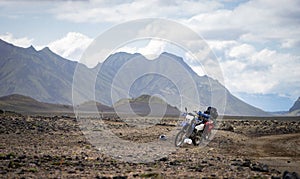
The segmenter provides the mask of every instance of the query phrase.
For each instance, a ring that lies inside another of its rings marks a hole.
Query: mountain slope
[[[289,112],[296,111],[294,110],[299,110],[300,108],[300,96],[295,102],[293,106],[289,109]]]
[[[13,111],[23,113],[23,112],[30,113],[49,112],[66,112],[70,113],[73,112],[73,107],[69,105],[63,105],[47,103],[40,102],[32,98],[25,96],[17,94],[13,94],[8,96],[0,97],[0,109],[2,110]]]
[[[140,115],[141,116],[179,116],[180,112],[177,108],[170,105],[160,98],[156,96],[144,95],[138,96],[140,97],[129,99],[122,99],[115,103],[114,106],[115,110],[118,112],[128,113],[130,109],[131,110],[136,114]],[[128,111],[128,107],[130,107],[129,109]]]
[[[226,101],[226,105],[225,114],[236,115],[268,115],[266,112],[247,104],[235,97],[223,86],[216,80],[214,80],[207,76],[199,76],[184,62],[182,58],[165,52],[160,55],[157,59],[149,61],[143,56],[139,54],[135,54],[131,55],[126,53],[119,53],[112,55],[101,65],[96,84],[96,88],[102,90],[96,91],[96,99],[102,103],[111,105],[115,103],[120,99],[127,98],[136,98],[144,94],[153,95],[159,94],[161,96],[171,105],[182,109],[183,107],[188,106],[192,110],[203,110],[212,105],[220,109],[224,106],[224,101]],[[185,101],[182,101],[181,95],[188,95]],[[199,100],[195,98],[197,92],[199,95]],[[200,105],[192,105],[198,103],[196,102],[200,101]],[[190,84],[192,80],[195,84]],[[194,90],[192,90],[196,88],[196,94]],[[212,104],[212,97],[214,101]]]
[[[289,113],[293,115],[300,115],[300,96],[295,102],[293,106],[289,109]]]
[[[77,106],[77,111],[84,112],[98,112],[96,111],[103,112],[112,112],[115,110],[111,107],[107,106],[95,101],[88,101],[86,102],[85,102]]]
[[[25,48],[16,47],[1,40],[0,41],[0,83],[5,85],[1,85],[0,92],[1,96],[13,94],[20,94],[31,97],[40,101],[53,103],[68,104],[72,104],[72,84],[74,71],[77,65],[81,66],[88,72],[88,68],[76,62],[67,60],[52,52],[49,48],[45,48],[37,52],[33,47]]]
[[[223,102],[226,101],[226,105],[225,114],[248,115],[266,115],[266,113],[243,102],[235,97],[223,86],[218,81],[214,80],[207,76],[199,76],[186,64],[182,58],[168,53],[163,53],[156,59],[150,61],[140,54],[130,54],[122,52],[111,55],[102,63],[91,69],[82,64],[65,59],[55,54],[48,47],[37,52],[33,47],[25,48],[16,47],[10,44],[0,40],[0,96],[15,94],[19,94],[31,97],[39,101],[51,103],[70,104],[76,98],[76,105],[80,104],[87,101],[96,101],[107,106],[111,106],[122,98],[136,98],[144,94],[161,96],[167,103],[180,109],[186,106],[193,106],[190,110],[204,110],[208,105],[213,105],[220,109],[223,107]],[[80,77],[73,80],[74,75],[79,73]],[[194,98],[199,95],[199,99]],[[214,98],[214,103],[210,102]],[[201,104],[196,104],[198,100]],[[187,84],[192,83],[193,86]]]

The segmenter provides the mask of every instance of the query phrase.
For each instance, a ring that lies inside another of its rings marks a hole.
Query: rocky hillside
[[[128,113],[128,109],[133,111],[134,113],[139,115],[142,116],[179,116],[180,114],[180,110],[179,110],[175,107],[168,104],[163,100],[161,98],[154,96],[146,95],[142,95],[137,98],[129,99],[123,99],[115,103],[114,106],[115,110],[119,112],[123,112]]]
[[[13,94],[8,96],[0,97],[0,109],[6,111],[13,111],[21,113],[44,113],[61,112],[72,113],[73,111],[73,107],[69,105],[65,105],[55,104],[40,102],[30,97],[25,96],[17,94]]]
[[[32,46],[28,48],[20,48],[0,40],[0,81],[1,85],[0,92],[0,96],[4,96],[14,94],[19,94],[31,97],[39,101],[51,103],[71,104],[72,94],[71,90],[74,71],[77,63],[63,58],[49,50],[49,48],[45,48],[37,52]]]

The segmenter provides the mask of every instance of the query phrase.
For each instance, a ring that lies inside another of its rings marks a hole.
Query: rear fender
[[[205,127],[207,131],[211,131],[214,127],[214,126],[212,121],[209,121],[205,123]]]

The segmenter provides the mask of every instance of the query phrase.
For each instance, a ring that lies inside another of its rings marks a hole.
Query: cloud
[[[151,60],[156,58],[162,53],[166,51],[166,48],[167,42],[163,40],[159,39],[153,39],[149,40],[146,41],[150,41],[144,46],[134,46],[130,45],[133,47],[128,46],[128,45],[120,48],[115,51],[116,52],[120,52],[135,53],[139,53],[146,57],[147,59]]]
[[[4,34],[0,35],[0,39],[4,40],[5,41],[13,44],[20,47],[24,47],[25,48],[30,46],[31,44],[32,46],[33,40],[34,39],[29,39],[28,37],[24,37],[18,38],[14,37],[13,34],[9,33]]]
[[[77,32],[70,32],[60,39],[54,41],[48,44],[48,47],[54,52],[60,55],[65,58],[78,61],[81,57],[81,56],[84,51],[90,44],[93,40],[87,36]]]
[[[133,20],[140,17],[148,17],[155,18],[153,17],[166,18],[174,18],[179,19],[183,17],[188,17],[196,14],[200,12],[207,12],[218,8],[223,5],[217,1],[203,1],[199,2],[193,1],[161,1],[157,0],[151,1],[144,0],[134,1],[102,1],[92,0],[90,1],[84,1],[66,2],[57,7],[52,9],[51,12],[56,15],[57,18],[74,22],[91,22],[95,23],[102,22],[109,22],[118,23],[126,21]]]
[[[228,55],[231,57],[240,58],[244,57],[248,57],[248,56],[253,54],[255,52],[255,48],[252,46],[247,44],[243,44],[241,45],[240,45],[233,47],[230,51]]]
[[[223,51],[223,50],[238,44],[238,42],[234,40],[227,40],[229,41],[223,40],[207,40],[207,42],[211,49],[216,52],[217,51]]]
[[[248,42],[260,42],[273,41],[273,43],[281,43],[287,39],[296,39],[300,40],[300,33],[299,31],[300,25],[299,21],[300,17],[300,5],[299,1],[289,0],[288,2],[282,1],[265,1],[253,0],[239,5],[232,9],[219,9],[207,12],[208,13],[199,13],[183,21],[186,22],[185,23],[208,39],[213,40],[240,40]]]
[[[300,46],[300,40],[298,39],[284,39],[281,44],[281,48],[288,48],[286,49],[291,48],[289,49],[293,48],[298,47]]]
[[[158,57],[159,55],[165,51],[166,43],[168,43],[162,40],[154,40],[154,39],[150,41],[146,47],[138,49],[138,53],[140,53],[144,55],[145,55],[146,58],[150,59],[154,59]]]
[[[254,45],[243,42],[239,42],[238,40],[213,40],[208,42],[208,44],[217,55],[224,75],[226,87],[235,94],[238,94],[242,92],[250,94],[272,94],[285,95],[289,97],[293,100],[298,98],[300,93],[300,55],[289,53],[288,51],[280,52],[280,49],[272,49],[268,47],[260,48],[255,47]]]
[[[300,94],[299,89],[299,56],[289,51],[281,51],[282,49],[287,50],[298,48],[300,40],[300,6],[299,1],[287,0],[289,1],[266,1],[255,0],[240,3],[232,8],[225,9],[226,2],[223,3],[211,1],[198,2],[184,1],[180,2],[136,1],[125,2],[117,4],[110,4],[91,1],[91,4],[79,5],[69,11],[59,10],[57,17],[66,20],[80,22],[104,22],[118,23],[142,17],[150,17],[171,18],[186,25],[204,37],[219,59],[224,73],[225,83],[228,88],[234,92],[260,93],[264,94],[269,93],[276,93],[280,94],[287,93],[295,96]],[[192,60],[186,56],[193,68],[201,74],[205,73],[200,65],[193,64]],[[142,47],[128,47],[123,51],[143,53]],[[159,31],[159,33],[166,33],[166,36],[178,35],[176,30],[168,32]],[[91,11],[85,10],[92,5]],[[151,50],[161,51],[158,47]],[[144,53],[148,47],[144,47]],[[199,54],[199,56],[207,56],[205,55]]]
[[[300,56],[293,55],[285,53],[280,53],[274,50],[270,50],[266,48],[261,50],[257,51],[250,47],[251,51],[248,55],[236,55],[224,54],[224,59],[222,59],[220,63],[224,73],[226,87],[227,86],[233,93],[238,92],[245,92],[251,94],[255,93],[264,94],[272,93],[273,94],[289,94],[292,98],[296,98],[300,93],[300,85],[299,81],[300,71]],[[234,51],[239,48],[249,46],[244,44],[242,44],[232,47],[231,47],[229,51]]]
[[[286,39],[298,39],[300,42],[300,25],[299,21],[300,17],[300,5],[299,1],[295,0],[279,1],[281,0],[267,1],[255,0],[235,3],[224,1],[150,1],[143,0],[139,1],[105,1],[91,0],[89,1],[66,1],[56,2],[48,12],[53,14],[57,19],[67,21],[79,23],[109,23],[114,24],[137,19],[138,18],[166,18],[176,20],[187,25],[201,35],[210,40],[241,40],[247,42],[253,41],[256,42],[274,41],[277,43],[283,43],[282,47],[287,47],[290,43],[286,44]],[[226,7],[231,6],[231,8]]]
[[[78,61],[84,51],[93,40],[87,36],[77,32],[70,32],[60,39],[58,39],[46,45],[39,45],[34,47],[38,50],[39,50],[45,47],[45,46],[49,47],[52,51],[65,58],[72,60]],[[16,38],[12,33],[8,33],[0,35],[0,39],[1,39],[5,41],[17,46],[26,48],[32,45],[34,45],[34,39],[31,39],[27,37]]]

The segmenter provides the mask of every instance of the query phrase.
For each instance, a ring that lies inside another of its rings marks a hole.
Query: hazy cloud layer
[[[66,2],[60,6],[51,10],[59,19],[67,20],[75,22],[91,22],[96,23],[109,22],[118,23],[130,20],[141,18],[153,17],[178,19],[185,18],[198,14],[200,12],[208,12],[216,9],[223,6],[222,4],[216,1],[203,1],[199,2],[189,1],[161,1],[157,0],[151,1],[144,0],[134,1],[108,1],[90,0],[88,3],[83,1],[73,2],[71,7],[70,2]]]
[[[59,19],[75,22],[80,22],[101,23],[105,22],[114,23],[121,23],[125,21],[141,18],[154,17],[174,19],[187,25],[196,31],[206,38],[214,38],[220,40],[226,39],[227,40],[231,39],[247,41],[262,42],[270,40],[274,40],[279,43],[284,47],[291,47],[299,41],[300,35],[299,28],[300,20],[300,2],[294,0],[280,1],[282,0],[268,1],[263,1],[257,0],[245,2],[238,5],[232,9],[226,7],[228,3],[225,1],[138,1],[114,1],[112,2],[92,0],[88,2],[83,1],[71,2],[67,1],[52,9],[51,12]]]

